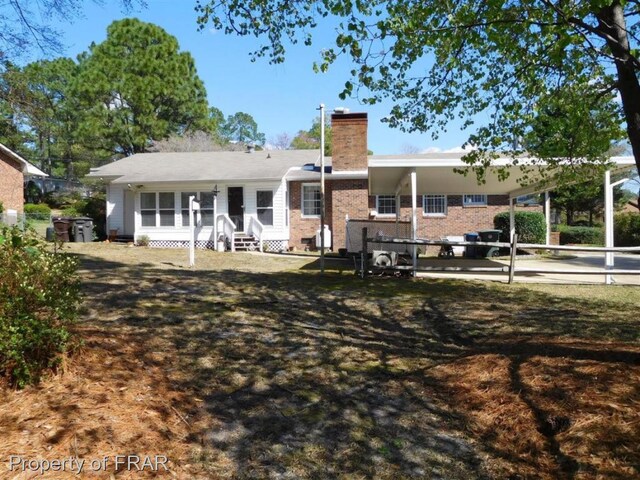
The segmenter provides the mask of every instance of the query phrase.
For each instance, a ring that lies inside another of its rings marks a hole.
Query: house
[[[0,201],[2,204],[5,212],[9,212],[22,213],[24,202],[24,186],[25,178],[29,178],[32,176],[47,176],[46,174],[28,162],[19,155],[0,143]]]
[[[147,236],[152,246],[187,247],[190,238],[188,200],[191,195],[199,198],[200,204],[195,242],[199,247],[216,248],[221,238],[230,246],[236,241],[240,247],[246,239],[242,235],[252,236],[272,250],[314,247],[320,220],[321,197],[319,151],[309,150],[248,151],[242,152],[151,153],[137,154],[93,170],[90,175],[107,181],[107,229],[132,238]],[[494,216],[515,206],[517,197],[543,191],[540,185],[523,187],[516,168],[508,179],[502,181],[490,170],[485,184],[478,185],[474,176],[462,176],[455,170],[464,166],[460,154],[433,154],[390,156],[369,156],[367,146],[367,113],[334,113],[332,117],[333,151],[325,166],[325,222],[331,232],[331,246],[334,250],[347,246],[347,220],[363,219],[391,224],[403,222],[411,227],[411,237],[434,238],[492,228]],[[504,166],[511,162],[507,157],[495,161]],[[541,209],[541,205],[533,204],[527,208]]]

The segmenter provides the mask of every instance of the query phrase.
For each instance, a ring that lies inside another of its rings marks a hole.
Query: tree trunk
[[[613,56],[618,76],[618,89],[620,94],[627,127],[627,132],[638,171],[640,174],[640,85],[636,72],[636,66],[631,55],[623,6],[616,0],[611,5],[604,8],[597,14],[599,23],[598,29],[606,35],[606,42]]]

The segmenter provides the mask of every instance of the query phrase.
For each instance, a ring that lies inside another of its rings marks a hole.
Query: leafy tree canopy
[[[243,112],[239,112],[228,116],[221,128],[221,132],[224,139],[231,142],[252,143],[259,145],[264,145],[265,141],[265,137],[264,133],[259,132],[257,124],[251,115]]]
[[[603,163],[610,142],[620,138],[619,124],[626,122],[626,133],[640,169],[640,97],[638,44],[640,8],[639,0],[581,0],[570,2],[547,0],[434,0],[419,2],[407,0],[361,2],[324,0],[317,1],[257,0],[248,4],[231,0],[199,0],[196,5],[201,29],[208,25],[230,34],[262,36],[266,41],[252,54],[253,58],[266,57],[273,63],[283,62],[289,43],[311,44],[313,30],[323,22],[336,22],[337,30],[333,46],[324,49],[315,67],[317,71],[325,71],[340,57],[348,57],[354,65],[341,96],[356,96],[367,105],[389,98],[394,104],[385,122],[408,131],[431,131],[435,138],[455,118],[464,118],[464,127],[470,127],[479,114],[488,115],[489,124],[480,126],[467,140],[479,148],[466,157],[481,178],[490,160],[490,151],[513,150],[514,160],[524,149],[512,149],[514,139],[527,139],[530,153],[554,164],[554,160],[535,138],[535,123],[558,123],[558,107],[563,111],[562,126],[581,125],[590,132],[599,131],[603,121],[607,138],[584,136],[580,155],[571,162]]]
[[[291,148],[304,150],[309,149],[320,149],[321,127],[320,117],[316,117],[308,131],[302,130],[298,132],[291,142]],[[330,121],[328,118],[325,122],[325,156],[331,156],[332,152],[332,131]]]
[[[73,92],[84,107],[85,116],[82,123],[82,133],[96,142],[102,141],[105,149],[127,155],[145,151],[153,140],[165,138],[174,133],[205,129],[209,127],[209,113],[204,85],[197,74],[193,58],[186,52],[180,52],[177,39],[158,26],[135,19],[126,19],[114,22],[108,27],[106,40],[100,44],[92,44],[88,52],[79,56],[80,72]]]

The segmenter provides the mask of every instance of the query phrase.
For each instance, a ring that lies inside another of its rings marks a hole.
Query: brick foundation
[[[17,161],[0,155],[0,201],[3,205],[5,211],[9,209],[13,209],[19,212],[23,212],[24,198],[23,185],[24,179],[21,166]]]

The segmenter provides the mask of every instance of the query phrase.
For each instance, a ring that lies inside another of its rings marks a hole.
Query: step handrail
[[[225,244],[227,239],[229,240],[232,252],[235,252],[235,234],[236,226],[234,222],[230,219],[229,215],[225,213],[226,214],[219,214],[216,220],[217,223],[221,219],[223,223],[222,228],[222,233]]]
[[[259,251],[263,253],[263,235],[264,225],[254,215],[250,215],[248,224],[247,233],[253,236],[258,240],[259,244]]]

